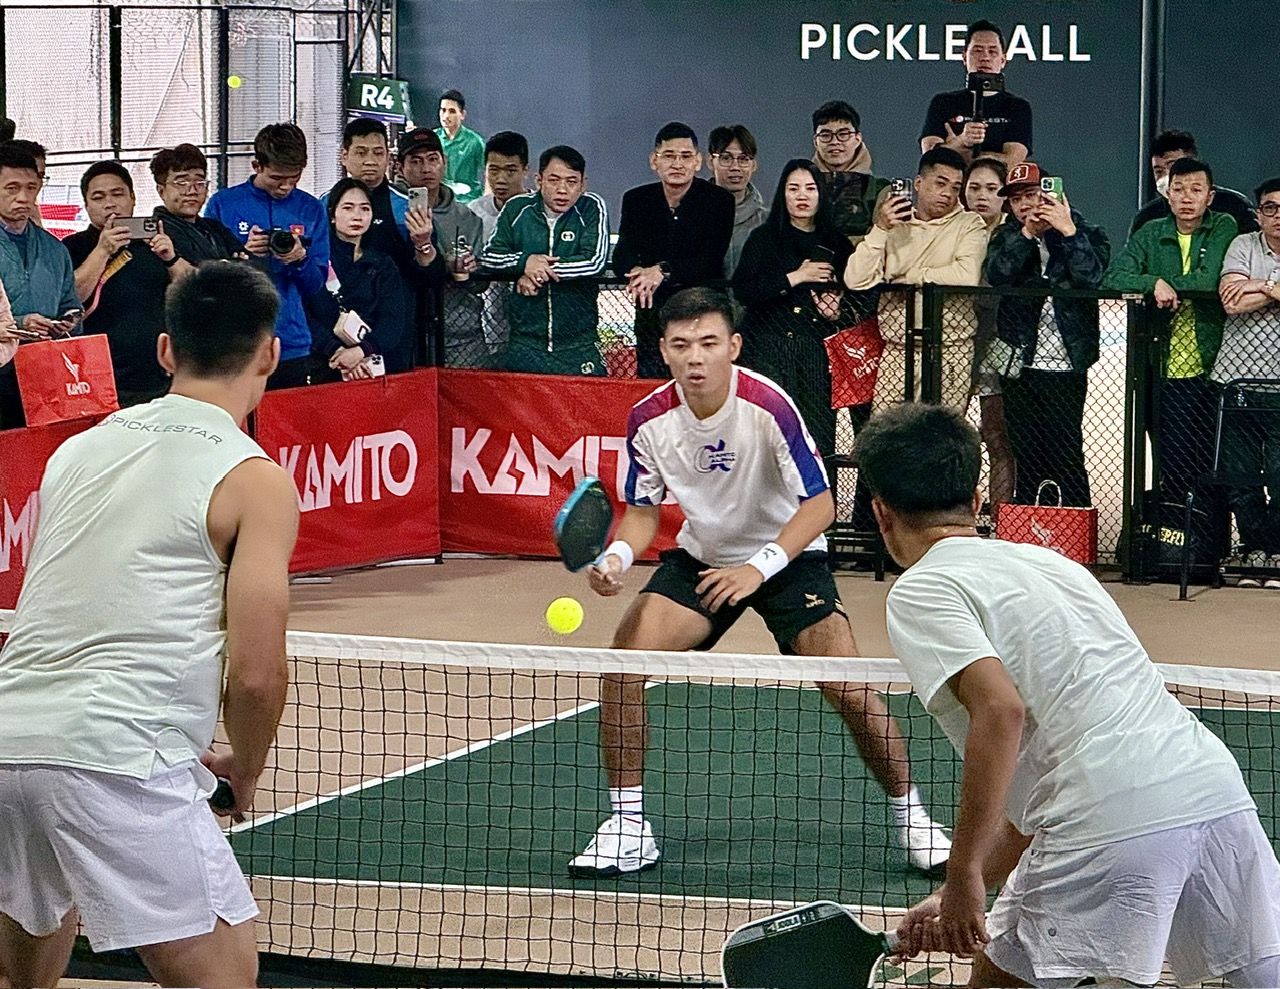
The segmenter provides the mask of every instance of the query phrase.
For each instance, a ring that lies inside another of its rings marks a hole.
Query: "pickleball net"
[[[913,777],[936,820],[950,827],[958,797],[959,759],[912,694],[896,661],[721,654],[659,653],[290,633],[291,695],[252,819],[229,834],[264,912],[258,933],[264,950],[302,960],[393,966],[439,974],[438,984],[553,985],[584,978],[611,983],[719,984],[719,947],[738,924],[817,898],[849,904],[873,928],[893,927],[904,908],[934,887],[934,881],[909,867],[897,844],[886,799],[863,763],[843,722],[813,686],[814,680],[856,682],[883,694],[908,739]],[[663,851],[657,869],[620,878],[573,878],[566,869],[609,811],[598,741],[598,677],[605,672],[647,672],[651,737],[645,784],[646,812]],[[1280,673],[1162,665],[1169,688],[1227,742],[1242,764],[1269,835],[1277,836],[1276,721],[1280,714]],[[964,964],[933,955],[883,972],[891,985],[962,984]]]

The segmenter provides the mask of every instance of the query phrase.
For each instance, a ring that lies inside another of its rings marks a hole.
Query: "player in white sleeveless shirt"
[[[792,400],[771,380],[734,364],[743,341],[733,329],[733,308],[724,293],[690,288],[673,296],[662,310],[661,350],[674,378],[633,407],[628,424],[627,510],[611,544],[588,575],[593,590],[605,596],[620,592],[622,574],[658,535],[660,502],[670,492],[686,514],[676,550],[668,551],[614,634],[614,648],[666,650],[710,649],[749,607],[761,615],[783,653],[853,657],[857,650],[827,562],[825,532],[834,517],[834,505],[822,460]],[[613,876],[655,867],[660,853],[649,822],[644,819],[642,785],[647,733],[643,675],[607,675],[602,678],[600,734],[613,814],[603,822],[583,853],[569,863],[571,874]],[[904,737],[877,694],[863,685],[828,683],[818,685],[849,727],[870,770],[889,795],[896,835],[912,866],[928,871],[945,863],[950,841],[930,817],[911,781]]]
[[[253,896],[207,802],[219,777],[229,780],[235,796],[232,819],[243,819],[275,734],[287,686],[284,633],[288,604],[287,565],[297,532],[297,499],[291,480],[238,426],[259,401],[280,352],[273,330],[279,300],[269,278],[247,264],[211,261],[170,290],[158,359],[173,376],[171,394],[148,404],[119,411],[64,443],[49,461],[40,489],[40,517],[10,637],[0,657],[0,967],[16,986],[56,984],[67,964],[78,919],[96,951],[134,948],[161,985],[246,986],[257,982]],[[210,751],[223,697],[228,747]]]
[[[977,538],[973,520],[979,503],[980,440],[964,418],[937,406],[907,405],[877,415],[859,436],[857,453],[886,546],[905,570],[886,600],[889,636],[923,703],[965,759],[960,804],[944,887],[909,911],[899,928],[904,955],[931,949],[975,956],[971,986],[1074,986],[1089,978],[1155,985],[1167,960],[1180,986],[1224,977],[1233,986],[1280,986],[1280,868],[1232,752],[1171,695],[1114,601],[1086,569],[1045,548]],[[1004,885],[989,915],[983,918],[988,888]]]

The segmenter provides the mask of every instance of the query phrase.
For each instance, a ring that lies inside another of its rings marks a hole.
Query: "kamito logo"
[[[305,460],[300,456],[304,446],[280,447],[277,460],[294,480],[298,493],[300,511],[307,512],[330,507],[336,488],[345,504],[357,504],[367,500],[382,500],[384,489],[390,496],[403,497],[411,492],[416,478],[419,458],[415,442],[410,434],[400,430],[354,437],[340,459],[328,444],[308,447]],[[297,473],[299,462],[303,462],[303,475],[300,480]]]
[[[65,383],[66,392],[68,396],[87,395],[92,391],[90,382],[80,380],[80,365],[75,363],[64,353],[62,356],[64,363],[72,377],[74,381]]]
[[[11,569],[13,550],[18,550],[23,568],[25,568],[32,541],[34,537],[39,511],[39,492],[33,490],[15,517],[8,499],[0,500],[0,573],[7,572]]]

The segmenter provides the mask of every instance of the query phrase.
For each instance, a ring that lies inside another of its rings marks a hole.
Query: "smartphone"
[[[834,264],[835,254],[833,250],[821,245],[817,245],[811,248],[811,256],[809,260],[821,263]]]
[[[127,227],[131,239],[148,240],[156,235],[159,231],[157,218],[153,217],[115,217],[112,225]]]
[[[1041,179],[1041,192],[1052,197],[1060,203],[1064,202],[1064,191],[1062,178],[1057,176],[1052,177],[1045,177]]]
[[[890,183],[890,195],[906,199],[910,204],[914,205],[915,201],[915,195],[914,184],[912,180],[904,178],[893,178]]]
[[[408,190],[409,209],[418,209],[424,211],[429,211],[429,190],[425,187],[413,187]]]
[[[55,322],[58,328],[57,335],[68,336],[83,322],[86,313],[81,309],[77,308],[69,310],[65,313]]]

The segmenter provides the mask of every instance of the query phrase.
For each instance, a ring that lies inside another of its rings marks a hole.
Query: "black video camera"
[[[290,229],[282,228],[272,228],[266,232],[268,237],[268,249],[273,255],[284,256],[293,251],[299,242],[305,247],[310,247],[310,238],[296,236]]]

